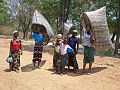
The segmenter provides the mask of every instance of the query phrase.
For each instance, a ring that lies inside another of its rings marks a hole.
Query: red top
[[[21,50],[21,45],[20,40],[12,40],[11,43],[11,49],[14,50]]]

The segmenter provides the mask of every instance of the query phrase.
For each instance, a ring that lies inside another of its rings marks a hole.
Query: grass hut
[[[95,11],[88,12],[84,12],[81,16],[80,18],[81,18],[80,24],[81,28],[81,30],[85,28],[86,25],[90,25],[92,28],[92,32],[94,36],[95,40],[94,42],[95,50],[98,51],[104,51],[112,48],[113,50],[113,47],[110,37],[108,25],[106,15],[106,7],[103,7]]]

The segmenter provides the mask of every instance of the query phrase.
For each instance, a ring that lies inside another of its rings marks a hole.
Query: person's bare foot
[[[87,74],[88,75],[92,74],[91,73],[91,69],[90,69]]]
[[[33,65],[32,70],[35,70],[35,66],[34,67]]]
[[[38,69],[41,69],[40,65],[39,67],[38,65]]]

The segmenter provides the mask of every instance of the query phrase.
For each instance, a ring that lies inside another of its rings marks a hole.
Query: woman
[[[85,32],[84,30],[83,33],[83,40],[82,44],[84,47],[84,53],[83,66],[83,74],[85,72],[86,64],[89,63],[89,69],[88,74],[92,73],[91,72],[92,63],[94,62],[94,52],[93,41],[94,41],[91,31],[91,26],[87,25],[86,28]]]
[[[59,42],[60,46],[60,50],[61,58],[61,66],[60,64],[61,68],[61,72],[60,70],[61,73],[65,73],[65,69],[64,71],[65,67],[66,65],[67,67],[68,62],[67,64],[69,57],[68,56],[67,49],[72,49],[67,43],[67,39],[65,38]]]
[[[78,64],[76,59],[76,55],[78,52],[79,46],[79,42],[77,36],[76,38],[77,32],[77,30],[73,30],[72,35],[69,39],[68,37],[68,45],[75,51],[72,53],[67,54],[69,55],[68,66],[68,68],[69,70],[71,65],[74,69],[74,71],[75,73],[78,69]]]
[[[60,49],[59,51],[60,47],[60,46],[59,42],[62,40],[62,36],[63,35],[59,34],[58,33],[57,38],[55,42],[55,45],[53,58],[53,67],[57,68],[56,67],[56,63],[60,56]]]
[[[33,61],[33,66],[34,64],[33,70],[35,67],[36,61],[38,61],[38,67],[40,70],[40,64],[42,56],[43,46],[43,41],[44,37],[43,36],[40,32],[40,27],[37,27],[37,29],[35,33],[33,33],[32,37],[34,38],[35,42],[34,48]]]
[[[10,62],[9,64],[10,70],[15,71],[19,71],[20,63],[20,52],[22,56],[22,46],[21,41],[18,37],[18,33],[19,32],[15,31],[13,33],[13,40],[11,40],[10,45],[10,54],[9,55],[13,57],[13,62]]]

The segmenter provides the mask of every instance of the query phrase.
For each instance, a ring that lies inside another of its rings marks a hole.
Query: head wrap
[[[73,33],[77,33],[77,30],[73,30]]]
[[[58,34],[57,36],[58,40],[60,38],[62,38],[62,34]]]

